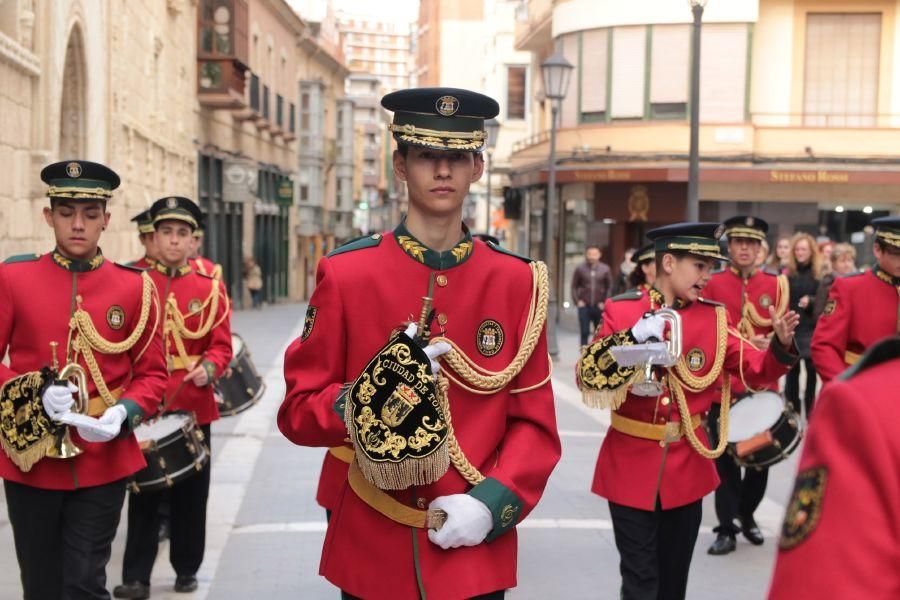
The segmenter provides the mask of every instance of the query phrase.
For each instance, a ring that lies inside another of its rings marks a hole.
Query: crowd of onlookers
[[[858,273],[856,249],[850,244],[816,239],[807,232],[799,232],[791,236],[779,237],[772,252],[766,241],[762,243],[757,261],[758,268],[787,277],[790,291],[790,309],[801,315],[795,338],[802,360],[788,373],[785,384],[785,395],[799,415],[802,407],[809,414],[816,395],[817,376],[810,352],[810,345],[817,320],[824,310],[829,291],[835,279]],[[602,253],[598,246],[589,246],[586,251],[584,263],[577,267],[572,279],[572,295],[578,309],[581,338],[581,346],[585,344],[602,319],[602,305],[607,298],[644,285],[652,285],[655,274],[654,260],[634,260],[636,253],[640,254],[642,249],[628,249],[615,277],[608,266],[601,261]]]

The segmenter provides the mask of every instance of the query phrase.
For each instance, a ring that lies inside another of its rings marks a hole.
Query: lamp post
[[[544,258],[551,273],[550,280],[555,283],[561,275],[563,258],[557,255],[555,267],[552,260],[554,253],[553,234],[555,229],[554,220],[554,210],[557,204],[556,193],[556,133],[559,104],[565,97],[574,67],[558,50],[541,64],[544,95],[551,103],[550,146],[547,189],[545,205],[544,231],[543,236]],[[548,351],[555,358],[559,352],[556,330],[559,314],[558,310],[557,285],[550,283],[547,325]]]
[[[487,120],[484,124],[485,130],[487,134],[485,148],[487,168],[486,195],[486,208],[485,227],[484,232],[490,235],[491,217],[492,183],[491,179],[492,171],[492,153],[497,144],[497,140],[500,127],[500,122],[495,118]]]
[[[690,144],[687,209],[686,221],[699,221],[699,132],[700,90],[700,61],[701,39],[702,16],[708,0],[689,0],[693,14],[691,82],[690,101],[691,108],[690,123]]]

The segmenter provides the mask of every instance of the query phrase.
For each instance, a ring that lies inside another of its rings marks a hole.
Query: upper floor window
[[[807,15],[804,88],[804,124],[810,126],[863,127],[876,125],[881,43],[881,14],[812,14]]]
[[[506,103],[507,119],[524,119],[526,115],[526,102],[527,66],[507,66],[507,92]]]

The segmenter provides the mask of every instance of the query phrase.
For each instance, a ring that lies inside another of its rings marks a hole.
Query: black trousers
[[[622,578],[621,600],[683,600],[686,596],[686,590],[690,565],[702,517],[702,501],[698,500],[685,506],[662,510],[658,499],[656,509],[652,511],[638,509],[609,502],[616,545],[620,555],[620,570]]]
[[[807,421],[809,421],[816,394],[817,374],[813,361],[809,358],[803,358],[790,370],[786,376],[785,387],[785,396],[792,406],[798,417],[801,416],[801,407],[799,387],[800,373],[800,365],[802,361],[805,368],[805,384],[803,396],[803,407],[805,408]]]
[[[740,527],[735,522],[736,518],[742,521],[752,519],[755,512],[765,495],[768,477],[768,468],[756,469],[745,469],[742,477],[742,468],[736,464],[731,455],[726,452],[716,459],[716,468],[721,482],[715,493],[715,507],[719,523],[716,532],[734,535],[740,531]],[[718,443],[719,421],[721,406],[714,403],[708,414],[709,439],[714,448]]]
[[[578,313],[580,332],[580,342],[582,346],[587,344],[592,334],[602,322],[602,312],[600,308],[595,305],[587,305],[578,309]]]
[[[111,556],[111,546],[119,521],[125,494],[125,480],[119,480],[108,484],[72,490],[46,490],[4,480],[4,486],[9,518],[13,529],[15,549],[19,565],[25,600],[88,599],[110,599],[106,586],[106,566]]]
[[[170,508],[170,561],[177,575],[183,576],[195,575],[202,563],[205,547],[207,501],[209,490],[212,455],[203,469],[164,492],[145,492],[129,495],[128,525],[122,575],[123,582],[127,583],[136,581],[149,585],[153,566],[158,552],[160,516],[160,504],[168,497]],[[211,452],[210,424],[201,427]]]

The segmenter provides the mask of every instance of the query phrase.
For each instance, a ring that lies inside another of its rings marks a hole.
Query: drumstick
[[[169,400],[166,395],[163,396],[163,400],[161,404],[161,412],[165,412],[165,408],[176,398],[183,388],[186,383],[186,378],[183,378]],[[188,374],[195,369],[202,363],[203,357],[206,355],[201,355],[191,367],[192,368],[186,370]],[[211,385],[213,381],[209,381],[206,385]]]

